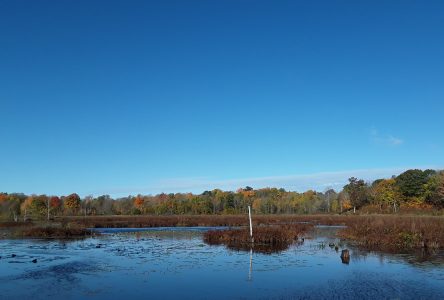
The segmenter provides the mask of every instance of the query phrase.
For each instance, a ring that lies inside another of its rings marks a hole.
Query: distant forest
[[[366,212],[395,213],[401,211],[411,211],[420,210],[436,212],[444,208],[444,171],[412,169],[389,179],[380,179],[370,182],[352,177],[340,192],[331,189],[321,192],[311,190],[301,193],[290,191],[280,188],[268,188],[254,189],[250,187],[240,188],[236,192],[217,189],[206,191],[201,194],[183,193],[176,193],[152,195],[138,195],[114,199],[108,195],[104,195],[97,197],[87,196],[82,199],[76,193],[66,196],[40,195],[27,195],[20,193],[0,193],[0,218],[4,220],[24,220],[51,219],[56,216],[87,215],[142,215],[153,214],[157,215],[190,214],[241,214],[246,212],[250,204],[255,214],[302,214],[325,213],[342,213],[359,210]]]

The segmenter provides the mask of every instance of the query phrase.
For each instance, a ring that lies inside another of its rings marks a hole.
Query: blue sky
[[[444,110],[444,1],[94,1],[22,1],[2,0],[0,4],[0,171],[0,191],[57,194],[110,194],[116,196],[132,194],[187,191],[198,192],[214,188],[233,189],[247,185],[257,187],[276,186],[294,190],[340,188],[349,176],[355,175],[368,180],[397,174],[407,168],[444,168],[443,114]]]

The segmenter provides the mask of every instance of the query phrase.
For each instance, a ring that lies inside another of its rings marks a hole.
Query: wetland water
[[[280,253],[266,254],[230,250],[223,246],[208,246],[202,240],[202,232],[209,228],[162,228],[132,231],[127,229],[105,230],[102,236],[75,241],[21,240],[0,240],[0,299],[148,299],[357,299],[444,299],[444,271],[442,255],[435,255],[432,260],[422,259],[408,255],[394,255],[363,252],[345,244],[339,244],[339,252],[329,247],[329,243],[339,243],[334,234],[338,228],[321,226],[308,235],[303,244],[295,245]],[[351,257],[349,264],[342,263],[340,253],[343,248],[350,249]]]

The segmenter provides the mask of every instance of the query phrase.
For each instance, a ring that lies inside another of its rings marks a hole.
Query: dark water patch
[[[77,261],[73,262],[62,263],[57,265],[46,267],[36,270],[31,270],[18,276],[6,278],[2,279],[9,280],[39,280],[49,278],[60,280],[73,281],[77,278],[74,277],[79,274],[92,274],[112,270],[99,264],[90,262],[89,263]]]
[[[331,280],[322,285],[310,285],[287,295],[274,298],[275,299],[444,299],[444,292],[442,288],[430,284],[425,280],[413,280],[400,277],[387,276],[383,276],[379,273],[365,272],[352,272],[351,275],[343,279]]]

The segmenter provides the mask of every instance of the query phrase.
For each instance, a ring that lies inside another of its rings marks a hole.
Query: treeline
[[[369,208],[382,212],[397,212],[402,208],[419,209],[431,209],[436,210],[444,208],[444,171],[424,170],[407,170],[398,176],[387,179],[378,179],[371,183],[352,177],[340,192],[330,189],[320,193],[312,190],[301,193],[274,188],[264,188],[256,190],[250,187],[241,188],[235,192],[216,189],[211,191],[206,191],[198,195],[190,193],[176,193],[152,195],[143,195],[131,196],[114,199],[107,195],[97,197],[87,196],[82,199],[76,193],[66,196],[28,195],[17,193],[0,193],[0,218],[5,219],[19,220],[52,218],[56,216],[69,215],[132,215],[151,214],[162,215],[185,214],[234,214],[245,213],[250,204],[255,214],[302,214],[325,213],[342,213],[348,211]]]

